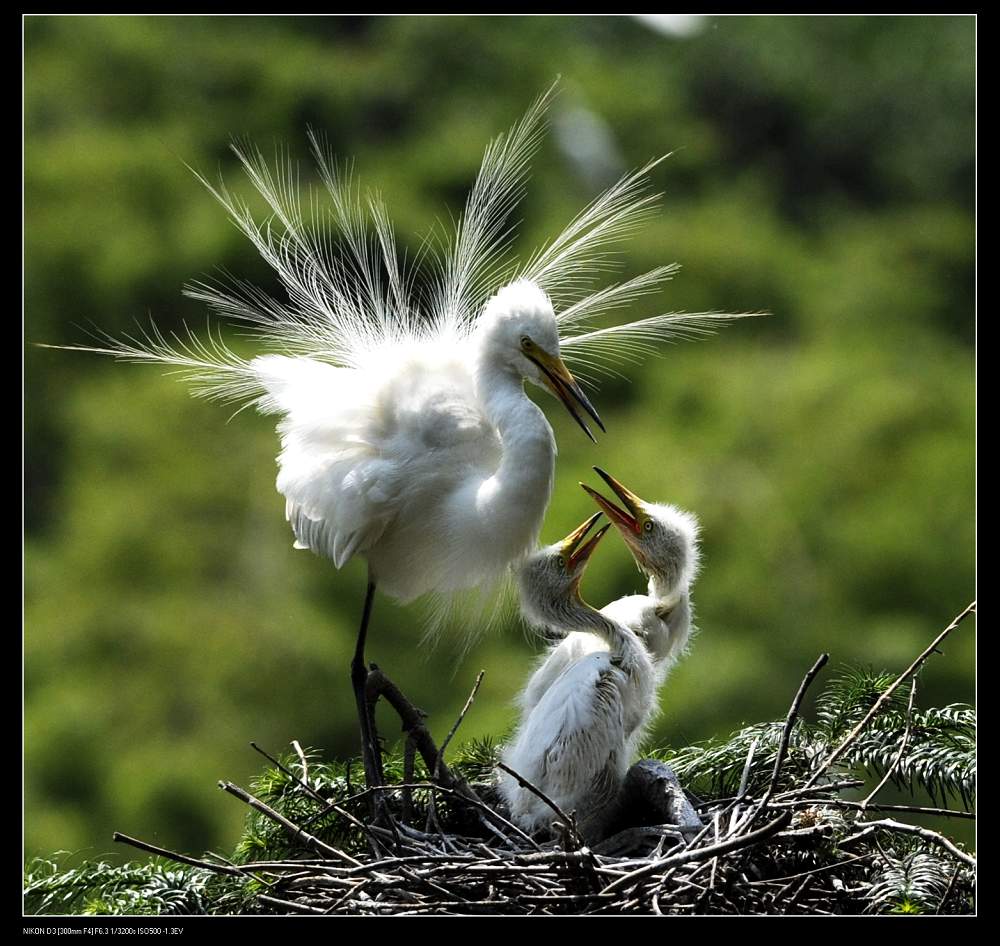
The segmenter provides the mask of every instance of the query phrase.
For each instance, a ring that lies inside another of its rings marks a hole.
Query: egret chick
[[[700,565],[699,526],[696,516],[675,506],[644,501],[603,469],[593,467],[620,499],[624,508],[619,507],[585,484],[580,485],[595,501],[621,535],[640,570],[648,579],[648,595],[632,595],[615,600],[602,610],[611,617],[629,625],[641,638],[652,656],[660,683],[684,653],[692,629],[690,591]]]
[[[529,623],[553,632],[589,631],[603,642],[605,649],[587,653],[566,666],[530,711],[523,714],[514,738],[502,757],[505,764],[551,799],[565,812],[576,811],[578,832],[586,841],[600,839],[612,818],[631,758],[631,737],[645,719],[654,689],[654,673],[650,657],[638,637],[627,627],[611,619],[584,602],[578,589],[586,564],[609,525],[603,527],[584,543],[584,539],[599,517],[597,513],[562,541],[530,555],[519,574],[522,611]],[[552,820],[552,809],[539,797],[506,773],[499,781],[499,790],[509,806],[512,819],[525,830],[537,830]]]
[[[647,650],[653,663],[656,688],[660,685],[685,651],[692,629],[690,589],[699,566],[698,524],[695,516],[672,505],[646,503],[604,471],[594,467],[622,502],[625,508],[620,508],[586,485],[581,484],[619,531],[638,566],[648,579],[648,594],[630,595],[614,600],[600,610],[604,616],[627,627],[638,636]],[[603,640],[591,632],[575,632],[566,636],[546,654],[519,698],[522,713],[530,713],[545,692],[566,668],[586,655],[606,648]],[[654,698],[649,704],[647,716],[632,737],[633,746],[641,741],[645,728],[655,717],[657,704]]]

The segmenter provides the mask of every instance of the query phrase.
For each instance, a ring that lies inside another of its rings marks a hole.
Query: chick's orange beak
[[[597,412],[564,363],[558,355],[552,355],[536,346],[535,350],[525,355],[541,370],[544,382],[549,389],[562,403],[591,440],[596,443],[595,438],[577,409],[577,405],[581,406],[597,425],[602,432],[607,432]]]
[[[610,526],[610,522],[606,524],[596,532],[585,542],[583,540],[603,514],[599,512],[589,518],[565,538],[561,544],[562,552],[566,556],[569,571],[573,573],[582,569]]]
[[[599,467],[593,468],[604,480],[622,502],[624,509],[615,505],[595,490],[581,482],[581,487],[589,494],[616,527],[625,534],[639,535],[640,531],[640,522],[639,517],[644,502],[615,478]]]

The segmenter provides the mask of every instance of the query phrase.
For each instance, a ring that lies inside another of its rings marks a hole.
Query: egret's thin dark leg
[[[351,663],[351,677],[354,690],[361,733],[362,754],[367,788],[371,788],[382,784],[382,769],[379,749],[376,740],[374,721],[369,711],[365,687],[368,675],[364,654],[367,630],[371,615],[375,591],[375,581],[369,578],[362,617],[358,635],[355,653]]]

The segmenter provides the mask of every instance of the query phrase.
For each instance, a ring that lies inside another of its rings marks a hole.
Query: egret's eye
[[[534,347],[531,338],[527,336],[523,336],[520,341],[521,348],[526,351],[530,350]]]
[[[566,561],[564,556],[559,556],[557,559],[557,565],[561,570],[565,570],[566,566]]]
[[[643,528],[647,533],[651,532],[653,528],[653,523],[651,519],[647,519],[644,524]]]

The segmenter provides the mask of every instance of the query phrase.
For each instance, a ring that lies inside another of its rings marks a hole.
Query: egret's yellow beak
[[[642,500],[604,470],[594,466],[594,469],[611,488],[622,502],[626,509],[621,509],[585,484],[581,483],[582,488],[590,495],[626,539],[640,535],[641,531],[640,518],[644,504]]]
[[[585,542],[583,540],[603,514],[598,512],[584,522],[560,543],[561,553],[566,557],[568,571],[572,574],[582,571],[596,547],[610,526],[608,522]]]
[[[547,387],[565,406],[569,412],[591,440],[596,443],[596,440],[577,410],[577,402],[594,421],[602,432],[607,432],[596,410],[559,356],[550,354],[536,345],[531,352],[524,353],[541,371]]]

